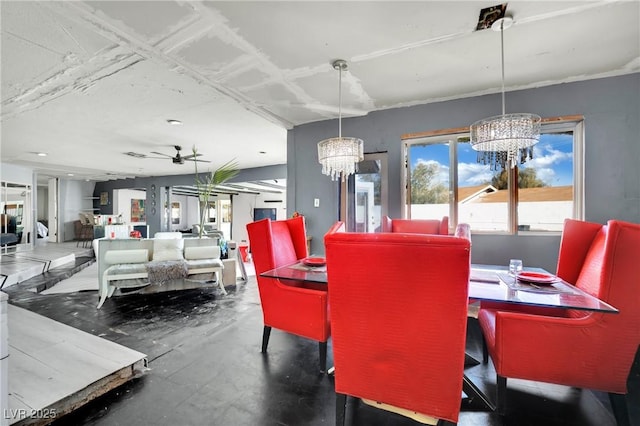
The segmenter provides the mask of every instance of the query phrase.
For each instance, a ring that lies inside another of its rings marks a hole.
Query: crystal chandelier
[[[533,157],[533,145],[539,142],[540,134],[540,125],[541,119],[539,115],[525,113],[505,114],[504,62],[504,48],[503,31],[512,25],[513,21],[509,16],[494,21],[492,29],[501,33],[502,94],[502,115],[495,116],[479,120],[470,126],[470,139],[471,147],[478,152],[478,163],[491,165],[491,169],[506,168],[507,164],[511,169],[518,164],[522,164]]]
[[[362,139],[350,137],[342,137],[341,110],[342,97],[341,92],[342,71],[348,68],[346,61],[342,60],[337,60],[333,62],[333,68],[339,71],[339,128],[338,137],[331,138],[323,140],[318,143],[318,156],[319,162],[322,166],[322,173],[331,176],[332,180],[337,180],[340,175],[343,182],[348,175],[355,173],[357,163],[363,160],[363,143]]]

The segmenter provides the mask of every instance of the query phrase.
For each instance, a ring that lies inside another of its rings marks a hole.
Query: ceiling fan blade
[[[207,163],[211,163],[211,161],[198,159],[194,158],[181,157],[187,161],[200,162]]]
[[[199,157],[203,155],[204,154],[192,154],[190,155],[182,156],[183,159],[191,159],[195,157]]]
[[[160,155],[167,158],[173,158],[173,156],[158,152],[150,152],[153,154]],[[148,157],[146,158],[150,158],[152,157]]]

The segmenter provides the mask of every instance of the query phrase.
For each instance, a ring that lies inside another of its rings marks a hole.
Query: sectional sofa
[[[98,310],[107,299],[115,294],[130,293],[146,293],[204,287],[217,285],[224,294],[226,294],[222,276],[223,264],[220,258],[220,250],[216,238],[182,238],[182,234],[178,232],[158,233],[152,239],[99,239],[94,245],[98,267],[99,295]]]

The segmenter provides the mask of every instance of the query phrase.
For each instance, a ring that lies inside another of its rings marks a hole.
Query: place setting
[[[569,288],[563,283],[562,279],[552,274],[542,272],[524,271],[522,260],[516,259],[510,259],[509,273],[502,273],[498,274],[499,279],[507,285],[510,289],[538,293],[564,293],[571,292]]]
[[[309,256],[302,259],[297,263],[291,266],[291,268],[311,272],[326,272],[326,258],[321,256]]]

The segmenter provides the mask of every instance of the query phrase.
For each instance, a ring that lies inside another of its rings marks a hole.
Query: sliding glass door
[[[2,235],[2,240],[1,244],[3,248],[11,247],[20,244],[29,244],[35,236],[32,233],[33,226],[32,211],[32,197],[30,185],[18,184],[7,182],[1,182],[0,187],[0,210],[1,214],[0,227]]]

